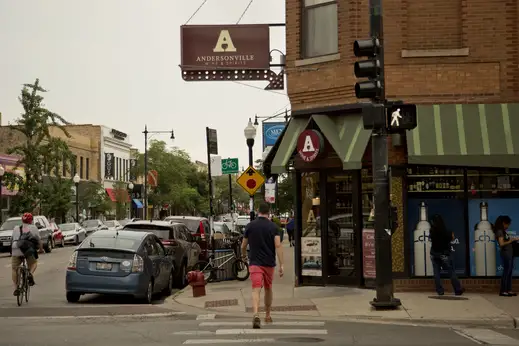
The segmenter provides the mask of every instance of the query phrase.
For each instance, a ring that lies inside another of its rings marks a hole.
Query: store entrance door
[[[343,171],[336,174],[330,172],[327,176],[327,212],[328,222],[326,233],[322,236],[326,237],[327,259],[326,264],[327,268],[325,282],[330,284],[360,286],[361,282],[360,261],[360,239],[362,220],[362,212],[360,202],[360,171]]]

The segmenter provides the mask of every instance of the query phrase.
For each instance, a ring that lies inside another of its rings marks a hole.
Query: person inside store
[[[501,280],[501,283],[499,295],[507,297],[517,296],[517,293],[512,292],[512,282],[514,255],[513,243],[519,239],[519,238],[510,236],[507,232],[512,221],[510,217],[506,215],[500,215],[496,220],[493,227],[494,234],[499,246],[503,269]]]
[[[449,232],[446,227],[442,217],[436,214],[431,217],[430,225],[431,223],[430,233],[431,247],[430,254],[433,267],[435,287],[438,295],[444,295],[444,290],[441,279],[441,270],[446,270],[449,276],[455,295],[462,295],[464,291],[459,280],[458,279],[453,265],[451,249],[451,241],[455,238],[453,232]]]

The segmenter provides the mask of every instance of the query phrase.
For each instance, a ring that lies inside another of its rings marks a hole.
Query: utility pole
[[[369,304],[378,309],[388,309],[395,308],[401,305],[400,300],[393,297],[391,238],[392,232],[390,220],[389,182],[388,145],[387,140],[388,134],[386,112],[386,106],[384,76],[384,50],[383,27],[382,0],[369,0],[370,20],[370,38],[365,40],[357,40],[354,44],[354,52],[356,57],[365,57],[369,59],[356,62],[354,68],[356,78],[368,78],[368,80],[356,83],[355,90],[357,98],[371,98],[371,104],[363,110],[364,128],[372,130],[372,164],[374,188],[376,264],[376,298]]]
[[[144,147],[144,181],[143,185],[144,185],[143,199],[144,205],[143,216],[143,220],[147,220],[148,204],[148,189],[147,185],[148,173],[148,134],[149,132],[147,128],[147,125],[145,125],[145,130],[143,131],[144,135],[145,146]]]

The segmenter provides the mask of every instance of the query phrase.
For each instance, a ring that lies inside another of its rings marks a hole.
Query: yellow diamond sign
[[[254,195],[257,190],[265,183],[265,179],[254,167],[250,166],[238,177],[237,182],[249,195]]]

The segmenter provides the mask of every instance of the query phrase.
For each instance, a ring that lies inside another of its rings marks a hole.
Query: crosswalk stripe
[[[281,334],[310,335],[326,335],[328,330],[316,329],[218,329],[216,331],[216,335],[242,335],[247,334],[260,335],[277,334]]]
[[[316,326],[314,327],[320,326],[324,326],[326,322],[320,321],[274,321],[274,322],[266,324],[268,326],[272,325],[275,326]],[[211,327],[218,326],[216,327],[231,326],[249,326],[253,323],[249,321],[238,321],[234,322],[230,321],[216,321],[212,322],[202,322],[198,325],[201,327]]]
[[[216,314],[201,314],[203,315],[198,315],[196,319],[197,320],[210,320],[215,319]]]
[[[513,345],[518,345],[519,342],[515,339],[511,337],[489,329],[468,328],[456,330],[457,335],[458,334],[481,344],[500,345],[500,346]]]
[[[199,344],[218,344],[239,343],[237,344],[244,343],[273,343],[276,341],[273,339],[189,339],[191,340],[187,340],[182,344],[192,344],[190,345]]]
[[[216,333],[212,331],[197,330],[195,331],[178,331],[171,334],[176,335],[192,335],[196,336],[205,335],[213,335]]]

